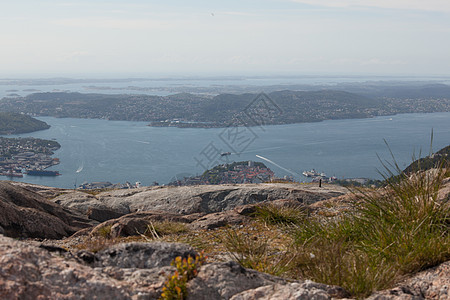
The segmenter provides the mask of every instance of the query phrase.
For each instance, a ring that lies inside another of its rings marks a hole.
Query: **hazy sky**
[[[167,74],[315,74],[450,75],[450,0],[245,0],[209,1],[89,0],[66,1],[62,0],[0,0],[0,76],[4,77],[28,74],[62,76],[77,74],[86,76],[104,74],[124,75]]]

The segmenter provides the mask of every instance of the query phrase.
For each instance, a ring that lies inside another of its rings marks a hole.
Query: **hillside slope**
[[[7,112],[0,112],[0,134],[4,135],[11,134],[16,134],[27,133],[47,129],[51,127],[48,124],[44,122],[23,114]]]

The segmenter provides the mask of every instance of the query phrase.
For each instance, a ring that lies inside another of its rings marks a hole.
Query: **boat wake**
[[[270,163],[274,165],[291,174],[297,176],[299,176],[299,174],[288,169],[283,167],[269,159],[266,158],[259,155],[257,155],[255,156]]]
[[[249,153],[264,151],[269,150],[273,150],[282,148],[284,147],[278,146],[276,147],[271,147],[258,149],[245,151],[244,152],[234,153],[231,154],[237,154],[237,155]]]
[[[80,167],[76,170],[76,174],[77,173],[83,172],[82,171],[84,168],[84,163],[82,163]]]

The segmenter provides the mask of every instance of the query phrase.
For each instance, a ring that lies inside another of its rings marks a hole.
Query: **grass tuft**
[[[267,224],[274,225],[284,225],[288,226],[293,225],[300,225],[305,221],[307,214],[306,208],[299,205],[281,205],[270,203],[266,203],[268,204],[263,204],[256,207],[256,211],[254,214],[255,217],[260,220]]]
[[[301,277],[329,284],[339,285],[345,288],[355,297],[364,297],[376,290],[387,288],[406,275],[437,265],[450,259],[450,210],[449,201],[438,201],[438,192],[446,175],[446,170],[441,168],[415,173],[409,176],[402,174],[396,177],[388,177],[386,188],[375,190],[359,190],[357,194],[358,199],[352,213],[330,220],[312,218],[295,229],[295,236],[300,254],[296,269]]]
[[[147,230],[140,236],[147,239],[150,237],[155,240],[160,240],[162,236],[184,234],[189,232],[189,227],[185,223],[169,221],[168,219],[163,221],[157,221],[151,222],[147,226]]]

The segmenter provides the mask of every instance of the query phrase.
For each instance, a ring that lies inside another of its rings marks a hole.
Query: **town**
[[[190,177],[180,178],[168,184],[177,186],[192,185],[224,184],[256,183],[269,182],[275,178],[273,171],[260,162],[246,161],[234,162],[230,164],[224,164],[216,166],[209,170],[205,171],[202,175]]]
[[[59,164],[59,158],[52,158],[53,153],[60,148],[60,144],[55,141],[45,140],[33,138],[8,138],[0,137],[0,176],[17,177],[23,177],[23,172],[29,175],[52,176],[59,175],[59,173],[55,171],[43,171],[52,166]]]

